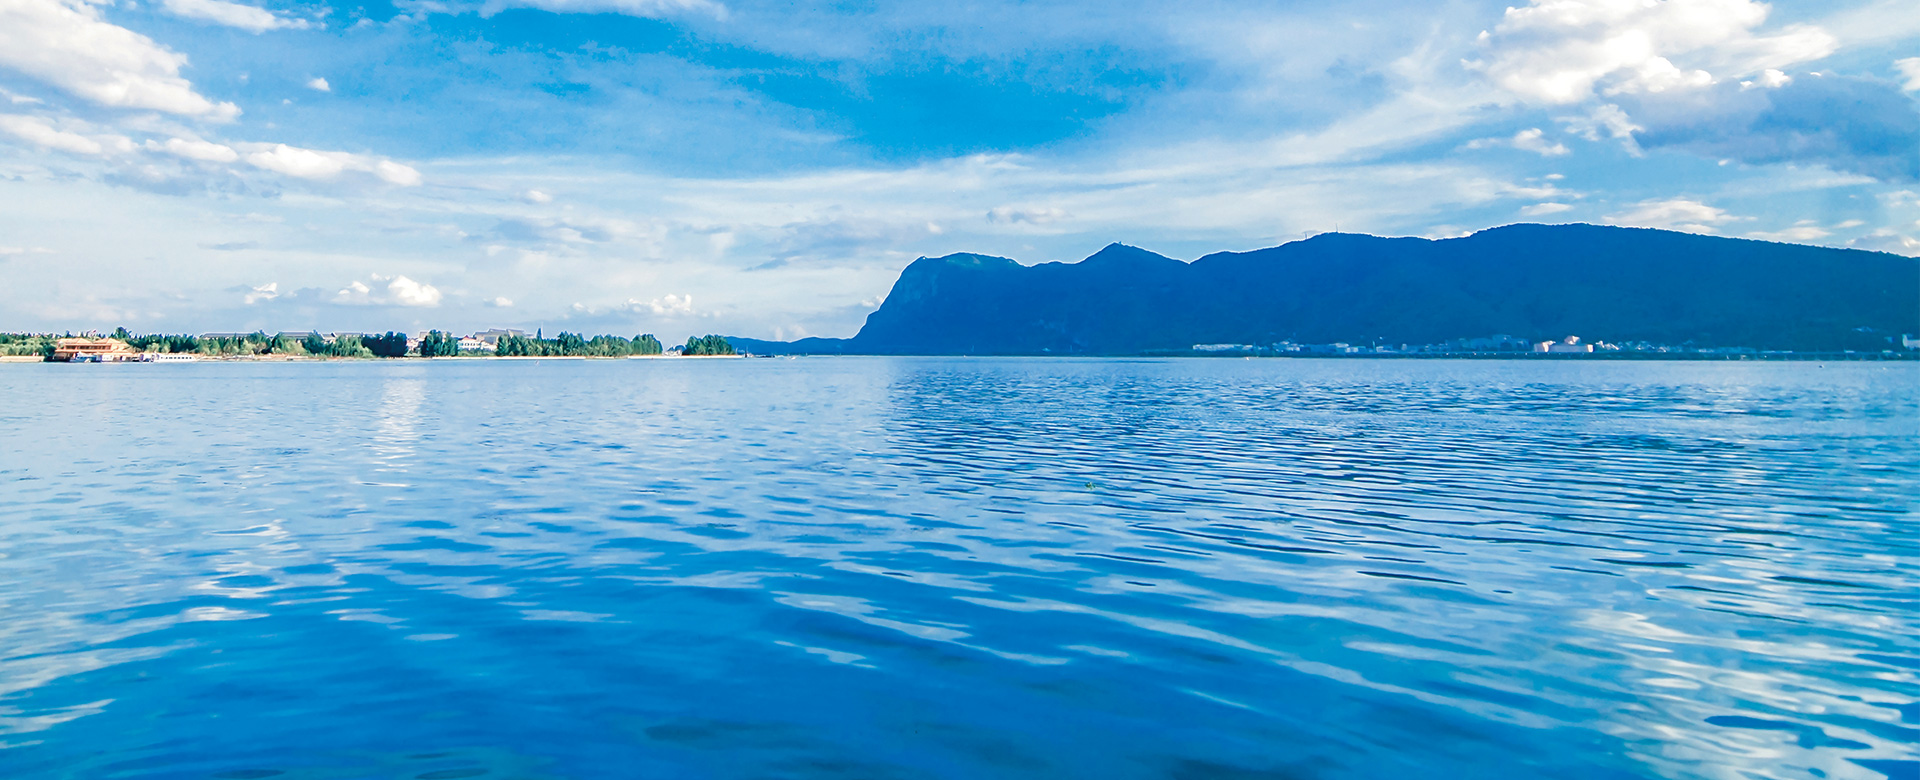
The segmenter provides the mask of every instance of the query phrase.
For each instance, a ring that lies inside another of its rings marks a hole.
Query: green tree
[[[733,355],[735,351],[732,345],[722,336],[710,334],[702,337],[690,337],[683,349],[683,354],[692,356]]]
[[[425,357],[440,357],[453,356],[459,354],[459,338],[437,330],[431,330],[421,338],[418,349],[420,356]]]
[[[404,334],[390,331],[383,335],[365,337],[360,343],[376,357],[398,358],[406,356],[409,350],[408,340]]]

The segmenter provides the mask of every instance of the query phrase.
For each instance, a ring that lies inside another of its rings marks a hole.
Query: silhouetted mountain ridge
[[[885,301],[852,340],[809,339],[791,344],[735,339],[753,351],[873,354],[1135,354],[1207,343],[1435,343],[1502,333],[1536,341],[1578,334],[1591,340],[1806,350],[1883,349],[1889,334],[1920,333],[1920,260],[1891,254],[1608,226],[1519,224],[1443,240],[1331,233],[1266,249],[1210,254],[1188,263],[1116,243],[1078,263],[1024,266],[1010,259],[973,254],[917,259],[904,270]]]

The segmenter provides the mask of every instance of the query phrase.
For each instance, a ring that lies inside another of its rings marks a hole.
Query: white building
[[[1568,336],[1565,340],[1560,342],[1548,341],[1540,342],[1533,345],[1533,351],[1539,353],[1593,353],[1594,347],[1590,344],[1581,344],[1578,336]]]

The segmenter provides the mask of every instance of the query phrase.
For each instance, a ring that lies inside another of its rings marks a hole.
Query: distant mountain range
[[[1197,344],[1333,343],[1426,344],[1501,334],[1535,341],[1578,335],[1588,340],[1796,350],[1884,350],[1903,333],[1920,333],[1920,260],[1886,253],[1715,237],[1659,230],[1600,226],[1520,224],[1442,240],[1331,233],[1263,250],[1211,254],[1189,263],[1115,243],[1079,263],[1024,266],[1011,259],[971,254],[918,259],[904,270],[883,303],[854,338],[775,342],[731,337],[736,347],[763,354],[1056,354],[1121,355],[1185,349]]]

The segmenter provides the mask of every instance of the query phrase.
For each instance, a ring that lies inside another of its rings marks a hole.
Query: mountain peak
[[[1095,267],[1134,267],[1145,268],[1185,266],[1184,262],[1146,250],[1116,242],[1111,244],[1076,265]]]

